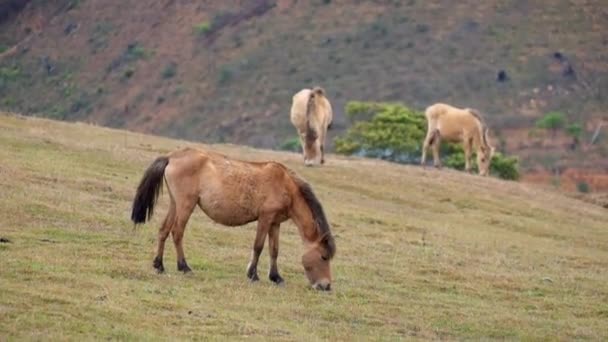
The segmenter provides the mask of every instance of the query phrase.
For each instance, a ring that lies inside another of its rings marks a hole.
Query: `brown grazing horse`
[[[228,226],[238,226],[254,221],[258,221],[251,259],[247,268],[247,276],[252,281],[258,281],[257,266],[267,234],[270,248],[270,280],[278,284],[284,282],[278,271],[277,263],[280,224],[289,219],[293,221],[308,249],[301,258],[305,273],[313,288],[321,290],[330,290],[331,277],[330,262],[335,253],[335,243],[322,207],[309,185],[292,171],[277,162],[248,162],[231,159],[218,153],[190,148],[185,148],[158,158],[147,169],[139,185],[133,202],[132,221],[136,224],[143,223],[152,216],[155,203],[162,188],[164,177],[170,196],[170,207],[158,234],[158,250],[152,265],[160,272],[165,271],[162,260],[166,238],[171,232],[177,253],[177,269],[185,273],[191,271],[185,260],[182,242],[186,225],[197,204],[213,221]]]

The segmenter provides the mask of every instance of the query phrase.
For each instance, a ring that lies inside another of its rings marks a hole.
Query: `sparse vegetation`
[[[286,151],[296,152],[300,152],[301,150],[301,146],[299,138],[297,136],[285,140],[279,147],[279,150]]]
[[[584,181],[581,181],[577,183],[577,190],[582,193],[589,193],[590,191],[590,187],[588,183]]]
[[[195,33],[199,34],[204,36],[209,34],[211,32],[212,28],[211,23],[207,22],[202,22],[200,23],[195,25],[194,28]]]
[[[135,61],[139,59],[143,59],[148,57],[151,54],[139,43],[133,43],[128,46],[126,51],[125,56],[128,61]]]
[[[174,77],[177,73],[177,63],[173,62],[170,62],[163,70],[161,75],[163,79],[170,79]]]
[[[102,22],[96,23],[91,34],[91,36],[88,41],[92,49],[92,53],[96,53],[105,49],[108,45],[108,37],[110,33],[111,33],[113,29],[113,25],[109,22]]]
[[[558,112],[554,111],[548,113],[536,122],[536,127],[549,130],[551,131],[552,137],[555,137],[558,130],[562,129],[565,125],[566,121],[566,117],[562,112]]]
[[[233,77],[233,71],[231,67],[226,65],[221,67],[219,71],[218,82],[221,85],[225,85],[231,81]]]
[[[124,71],[123,75],[123,79],[129,79],[134,75],[135,71],[133,68],[128,68]]]

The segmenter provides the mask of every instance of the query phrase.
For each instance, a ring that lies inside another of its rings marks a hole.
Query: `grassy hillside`
[[[279,264],[287,285],[278,288],[265,279],[250,285],[244,274],[254,236],[254,224],[232,229],[214,224],[200,211],[196,211],[186,231],[185,250],[194,273],[184,276],[175,270],[175,252],[170,242],[166,251],[167,274],[156,275],[151,265],[158,226],[167,207],[166,193],[152,223],[134,231],[129,218],[132,196],[144,169],[156,156],[176,148],[197,144],[91,126],[1,115],[0,124],[0,237],[11,242],[0,242],[0,338],[5,339],[179,339],[271,338],[280,340],[438,338],[452,339],[481,338],[587,339],[600,340],[608,339],[608,274],[608,210],[527,185],[484,178],[451,171],[399,166],[377,161],[339,158],[330,154],[325,168],[303,168],[300,156],[228,145],[203,146],[246,160],[280,160],[311,182],[326,211],[337,241],[338,253],[333,264],[334,284],[332,293],[320,293],[308,289],[299,261],[303,248],[293,224],[283,224]],[[260,273],[267,272],[267,251],[263,252]]]

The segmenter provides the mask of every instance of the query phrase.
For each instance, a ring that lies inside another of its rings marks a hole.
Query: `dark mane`
[[[467,108],[467,111],[473,115],[474,117],[478,119],[482,126],[482,136],[483,142],[485,146],[488,146],[487,138],[488,128],[481,114],[478,110],[469,108]]]
[[[296,182],[300,191],[300,192],[312,213],[318,233],[322,237],[321,242],[324,246],[329,254],[328,256],[331,260],[335,254],[336,248],[334,239],[321,204],[314,193],[310,185],[292,173],[292,176]]]

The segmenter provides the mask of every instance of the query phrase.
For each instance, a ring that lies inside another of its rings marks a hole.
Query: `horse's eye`
[[[325,261],[326,261],[329,259],[325,256],[321,256],[321,259]]]
[[[485,162],[485,158],[483,158],[482,157],[481,162]]]

